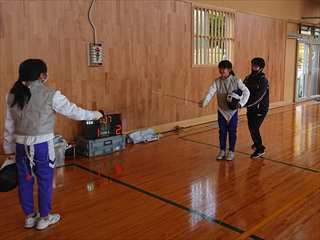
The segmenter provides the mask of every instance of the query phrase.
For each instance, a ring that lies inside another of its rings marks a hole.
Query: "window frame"
[[[230,29],[229,38],[225,37],[220,38],[226,40],[230,40],[230,59],[227,59],[232,62],[234,59],[235,36],[236,16],[236,10],[232,9],[217,7],[210,5],[200,4],[192,2],[191,13],[191,47],[192,45],[191,52],[191,64],[192,68],[201,68],[216,67],[218,64],[219,60],[215,60],[214,63],[197,63],[193,60],[195,60],[195,51],[198,51],[198,47],[196,50],[194,43],[196,37],[198,33],[194,33],[195,29],[194,28],[196,23],[194,21],[194,10],[197,9],[215,12],[223,13],[229,15],[232,19],[232,21],[230,21]],[[218,41],[217,38],[212,36],[211,39],[213,41]],[[208,52],[207,60],[210,56]],[[199,57],[196,54],[197,58]],[[205,49],[204,52],[206,51]]]
[[[300,24],[299,27],[299,34],[302,34],[303,35],[312,37],[316,39],[320,39],[320,27],[316,26],[312,26],[307,24]],[[308,31],[310,31],[310,34],[305,33]],[[307,30],[304,29],[307,28]]]

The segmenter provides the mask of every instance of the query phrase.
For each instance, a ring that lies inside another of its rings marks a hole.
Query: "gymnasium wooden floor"
[[[202,239],[207,240],[228,239],[275,239],[320,240],[320,105],[316,101],[298,105],[271,110],[263,126],[263,134],[267,148],[265,159],[253,160],[249,158],[251,144],[245,118],[240,120],[236,158],[234,162],[216,161],[215,157],[218,151],[218,130],[215,123],[182,130],[180,134],[170,133],[159,141],[145,145],[129,146],[125,151],[110,156],[91,159],[78,159],[66,162],[66,166],[57,169],[53,208],[63,216],[60,223],[42,232],[23,229],[23,216],[19,206],[16,191],[0,194],[0,239],[140,239]],[[94,191],[87,191],[87,183],[94,183]]]

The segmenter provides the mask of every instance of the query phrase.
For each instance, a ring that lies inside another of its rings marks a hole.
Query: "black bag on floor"
[[[13,190],[18,184],[17,170],[16,163],[11,163],[11,164],[4,166],[0,171],[0,192],[7,192]]]

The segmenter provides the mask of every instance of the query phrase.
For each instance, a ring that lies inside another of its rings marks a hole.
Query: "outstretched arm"
[[[202,101],[201,103],[201,107],[206,107],[210,102],[216,93],[217,90],[215,82],[212,82],[214,83],[210,86],[208,91],[205,97]]]
[[[60,91],[58,91],[54,94],[53,101],[53,110],[65,116],[74,120],[95,120],[99,119],[103,116],[100,112],[96,111],[92,111],[86,110],[77,106],[77,105],[71,102],[63,95],[62,95]]]

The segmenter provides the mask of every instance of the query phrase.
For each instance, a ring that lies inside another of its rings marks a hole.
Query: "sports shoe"
[[[230,151],[229,152],[227,159],[229,161],[235,160],[234,159],[234,152]]]
[[[40,219],[37,224],[36,229],[39,230],[43,230],[47,228],[47,227],[56,223],[60,220],[60,215],[58,214],[49,214],[48,216],[44,218],[40,218]]]
[[[39,213],[34,213],[33,215],[29,216],[25,219],[25,222],[24,227],[28,229],[33,228],[35,227],[40,217]]]
[[[258,158],[262,157],[265,153],[264,149],[263,151],[260,151],[256,150],[251,156],[251,158],[255,159]]]
[[[220,151],[216,159],[218,160],[222,160],[225,159],[226,156],[226,152],[224,150],[220,150]]]

